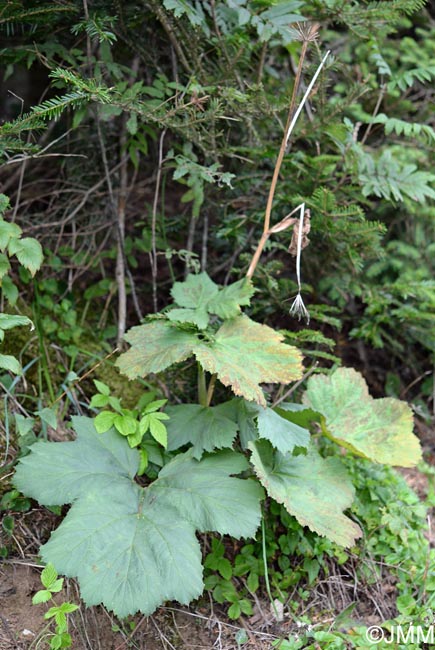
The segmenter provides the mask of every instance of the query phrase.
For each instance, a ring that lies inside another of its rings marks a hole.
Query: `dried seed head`
[[[304,304],[303,300],[300,293],[298,293],[290,308],[289,314],[293,316],[297,316],[299,321],[303,318],[306,319],[308,325],[310,320],[310,316],[308,311]]]
[[[302,22],[296,23],[294,27],[291,28],[295,39],[304,42],[313,42],[317,40],[320,27],[320,23],[313,23],[306,21],[308,22]]]

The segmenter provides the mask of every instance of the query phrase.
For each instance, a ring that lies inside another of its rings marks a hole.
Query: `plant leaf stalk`
[[[304,39],[295,79],[286,126],[274,170],[266,206],[264,221],[263,232],[247,272],[246,277],[251,280],[265,245],[269,237],[273,231],[270,226],[274,195],[281,167],[288,143],[293,130],[298,118],[325,63],[330,51],[326,53],[313,76],[297,109],[295,111],[296,98],[300,83],[303,65],[305,59],[309,41]]]

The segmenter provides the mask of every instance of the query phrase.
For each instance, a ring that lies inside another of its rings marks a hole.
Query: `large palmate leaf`
[[[217,333],[212,343],[198,342],[194,351],[196,357],[204,369],[212,373],[216,373],[220,381],[226,386],[230,386],[235,394],[242,396],[249,401],[254,401],[266,407],[266,400],[259,384],[264,382],[287,383],[299,379],[302,375],[302,355],[296,348],[282,343],[283,336],[267,326],[259,324],[251,320],[247,316],[241,315],[224,323]]]
[[[165,502],[164,507],[137,485],[126,482],[105,494],[94,492],[85,495],[73,505],[65,519],[40,551],[43,561],[52,563],[61,574],[78,579],[82,598],[88,606],[102,603],[121,618],[139,611],[150,615],[164,600],[173,599],[186,603],[200,595],[203,589],[202,578],[201,555],[192,524],[179,516],[176,510]]]
[[[121,617],[140,611],[148,615],[163,601],[174,598],[185,604],[201,593],[203,586],[200,548],[195,535],[196,530],[212,530],[237,536],[253,536],[260,520],[259,502],[262,497],[261,487],[252,481],[235,478],[229,475],[245,470],[248,462],[239,454],[217,453],[200,461],[194,459],[191,451],[180,455],[164,467],[156,481],[144,489],[133,481],[139,465],[139,453],[113,430],[99,435],[89,418],[74,418],[74,426],[78,435],[76,441],[64,443],[39,442],[32,446],[31,454],[20,460],[14,483],[22,491],[46,505],[74,502],[68,515],[41,550],[44,561],[53,563],[60,573],[78,578],[83,598],[88,605],[103,603]]]
[[[160,493],[165,492],[169,503],[176,507],[179,512],[192,521],[199,531],[213,531],[238,537],[254,533],[260,522],[259,500],[264,497],[262,487],[255,481],[229,477],[228,474],[238,474],[250,467],[244,456],[231,451],[224,451],[205,456],[199,463],[192,455],[186,454],[178,456],[161,470],[159,476],[150,489]]]
[[[278,502],[283,504],[290,514],[294,515],[300,524],[308,526],[311,530],[343,546],[352,546],[357,538],[362,534],[359,526],[342,513],[351,505],[354,497],[354,488],[343,465],[335,458],[324,459],[313,449],[306,455],[293,456],[274,451],[269,442],[259,441],[249,444],[252,454],[251,459],[257,476],[269,495]]]
[[[218,406],[220,413],[224,415],[237,424],[241,446],[245,451],[248,447],[248,443],[258,438],[258,428],[256,423],[256,419],[260,408],[256,403],[249,402],[241,398],[233,398],[233,399]]]
[[[193,348],[197,341],[195,334],[185,331],[166,321],[156,321],[150,323],[134,327],[129,330],[125,337],[132,347],[118,358],[116,364],[123,373],[131,379],[144,376],[150,373],[158,373],[173,364],[184,360],[191,356]]]
[[[258,422],[258,427],[259,437],[268,439],[281,453],[292,452],[295,447],[300,447],[307,448],[310,440],[310,434],[308,430],[294,423],[288,416],[285,410],[278,408],[259,409],[257,424]]]
[[[204,451],[211,451],[216,448],[231,447],[237,433],[238,427],[236,423],[221,413],[223,407],[204,407],[194,403],[167,407],[166,412],[171,419],[166,423],[168,434],[168,451],[177,449],[189,443],[193,445],[193,453],[196,458],[200,458]]]
[[[166,316],[171,320],[177,322],[187,322],[195,324],[199,329],[205,329],[209,322],[209,314],[215,314],[223,319],[233,318],[240,314],[240,305],[249,305],[250,299],[254,291],[252,283],[248,280],[244,279],[223,288],[214,283],[205,272],[195,275],[189,275],[184,282],[176,282],[171,290],[171,294],[175,302],[180,307],[169,310]]]
[[[64,505],[93,490],[97,478],[98,489],[104,493],[115,482],[127,480],[132,481],[137,471],[138,463],[138,453],[136,449],[131,449],[118,434],[103,435],[97,434],[92,420],[87,418],[71,418],[78,437],[74,442],[54,443],[41,441],[32,446],[32,453],[21,458],[13,481],[20,491],[46,505]]]
[[[329,376],[321,375],[310,378],[303,399],[304,403],[324,416],[323,429],[326,435],[338,443],[358,454],[379,463],[409,467],[415,466],[421,458],[421,451],[419,441],[413,433],[413,420],[412,411],[406,403],[393,398],[374,399],[369,395],[366,383],[362,376],[351,368],[340,368]]]

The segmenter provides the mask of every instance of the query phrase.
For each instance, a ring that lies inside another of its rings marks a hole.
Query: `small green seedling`
[[[41,581],[44,589],[38,591],[32,598],[32,604],[36,605],[52,601],[55,604],[45,613],[44,618],[49,620],[54,618],[56,626],[54,632],[48,634],[49,639],[48,643],[51,650],[58,650],[72,647],[72,640],[71,636],[68,632],[68,622],[67,615],[78,609],[78,605],[68,602],[63,602],[58,606],[53,599],[53,594],[62,591],[64,578],[58,578],[58,574],[53,565],[49,563],[43,570],[41,576]]]

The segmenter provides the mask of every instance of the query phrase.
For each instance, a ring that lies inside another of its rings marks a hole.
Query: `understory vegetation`
[[[315,650],[435,648],[435,562],[430,510],[434,506],[435,194],[434,149],[435,13],[425,0],[358,1],[328,0],[54,0],[10,0],[1,8],[0,237],[1,531],[0,554],[5,568],[28,562],[40,567],[41,584],[29,599],[41,610],[41,624],[28,641],[0,615],[6,638],[18,648],[155,648],[143,621],[152,621],[163,648],[193,647],[194,622],[209,621],[197,647]],[[193,620],[186,640],[174,617],[189,614]],[[92,637],[89,615],[114,638]]]

